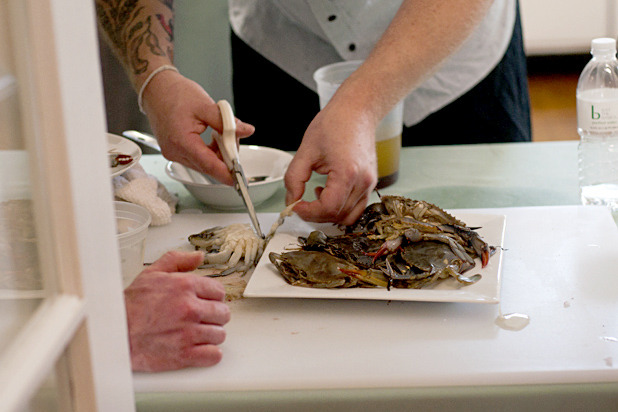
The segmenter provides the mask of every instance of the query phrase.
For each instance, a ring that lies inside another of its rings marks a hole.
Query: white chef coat
[[[229,12],[232,29],[246,43],[270,61],[314,91],[316,87],[312,74],[321,66],[340,61],[365,59],[396,13],[403,0],[338,0],[334,1],[308,0],[229,0]],[[404,122],[408,126],[418,123],[429,115],[455,100],[472,88],[490,73],[503,57],[512,36],[516,13],[516,0],[496,0],[480,24],[460,48],[445,61],[435,73],[407,96],[404,105]],[[431,46],[429,38],[426,45]]]

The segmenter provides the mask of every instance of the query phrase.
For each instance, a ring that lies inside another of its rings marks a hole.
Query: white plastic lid
[[[598,38],[592,40],[591,45],[591,54],[595,55],[601,53],[616,53],[616,39],[612,38]]]

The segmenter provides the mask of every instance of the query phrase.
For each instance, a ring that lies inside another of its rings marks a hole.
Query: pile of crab
[[[495,249],[487,244],[475,230],[437,206],[423,201],[413,200],[398,196],[381,196],[380,202],[369,205],[356,223],[344,228],[345,233],[335,236],[328,236],[320,231],[314,231],[306,237],[299,237],[299,249],[281,253],[270,253],[269,258],[288,283],[297,286],[324,288],[368,287],[421,288],[432,286],[446,279],[453,278],[461,285],[471,285],[481,278],[480,274],[465,277],[464,273],[475,267],[475,259],[480,259],[482,267],[486,266]]]

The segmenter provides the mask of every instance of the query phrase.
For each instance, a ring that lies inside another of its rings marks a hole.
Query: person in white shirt
[[[302,141],[285,177],[288,204],[302,198],[306,183],[314,171],[328,176],[325,186],[316,190],[317,200],[299,202],[294,210],[301,218],[311,221],[351,224],[360,216],[377,181],[374,131],[381,118],[401,99],[406,98],[405,120],[408,125],[430,117],[446,105],[466,93],[496,67],[510,44],[517,13],[515,0],[454,0],[447,2],[415,0],[379,1],[344,0],[336,1],[266,0],[246,2],[233,0],[230,4],[231,23],[236,34],[253,47],[264,48],[263,55],[293,74],[306,86],[312,70],[335,59],[364,58],[364,63],[339,89],[328,105],[301,125],[305,132],[290,132],[287,138]],[[171,1],[146,0],[117,4],[109,1],[97,0],[99,21],[112,46],[123,63],[136,90],[140,91],[140,101],[165,156],[231,184],[232,178],[217,153],[216,145],[206,146],[199,135],[209,126],[220,131],[221,123],[215,102],[199,85],[177,72],[173,66],[173,13]],[[263,107],[270,108],[267,94],[245,85],[234,90],[253,94],[255,100],[247,106],[240,97],[234,104],[240,120]],[[435,122],[455,125],[456,136],[475,136],[478,132],[466,128],[470,124],[504,124],[504,118],[477,122],[478,117],[463,124],[454,119]],[[437,143],[448,133],[433,129],[403,140],[427,144]],[[274,135],[261,123],[274,116],[260,115],[257,134],[264,128],[271,142],[285,139]],[[239,122],[237,131],[239,138],[251,135],[255,128],[244,122]],[[301,98],[276,103],[294,108]],[[492,89],[511,91],[508,84],[500,84]],[[262,79],[253,76],[250,82],[257,88]],[[493,104],[485,107],[501,108],[508,114],[511,108]],[[517,121],[506,123],[507,129],[518,127]],[[482,109],[480,118],[493,116]],[[274,58],[275,52],[280,52],[279,61]],[[337,15],[328,7],[334,4]]]
[[[255,1],[229,0],[229,12],[232,29],[233,88],[236,113],[242,119],[256,126],[256,131],[248,143],[277,147],[286,150],[297,150],[305,130],[319,111],[319,104],[312,73],[321,66],[345,60],[365,60],[401,5],[401,0],[364,1],[360,0],[321,1],[287,0]],[[517,0],[496,0],[469,36],[454,53],[448,56],[405,96],[403,146],[424,145],[526,141],[531,139],[527,72]],[[440,54],[442,44],[429,32],[412,40],[431,53]],[[276,119],[271,115],[274,106],[279,113]]]
[[[255,111],[257,127],[237,119],[237,138],[245,138],[256,132],[256,139],[278,145],[292,140],[296,153],[285,175],[287,205],[300,199],[313,172],[327,176],[325,186],[316,189],[316,200],[298,202],[293,211],[307,221],[352,224],[361,215],[377,182],[375,131],[380,120],[404,97],[406,125],[420,124],[465,96],[488,77],[495,87],[485,88],[463,103],[464,108],[486,99],[486,90],[516,90],[508,86],[491,72],[509,70],[499,64],[518,41],[516,0],[380,0],[313,0],[230,0],[230,17],[236,40],[233,45],[235,94],[242,90],[246,96],[234,95],[238,119],[250,118]],[[209,126],[221,133],[222,122],[217,104],[200,85],[180,74],[173,64],[173,0],[96,0],[97,17],[103,34],[125,68],[138,97],[140,108],[147,116],[165,157],[179,162],[228,184],[234,183],[215,142],[207,146],[200,136]],[[196,268],[200,255],[170,254],[141,274],[125,292],[133,366],[137,370],[164,370],[196,365],[210,365],[219,361],[221,354],[217,347],[226,336],[222,327],[230,318],[223,300],[223,291],[210,279],[178,274]],[[326,63],[363,58],[363,64],[343,83],[327,105],[319,111],[310,105],[318,101],[309,78],[313,71]],[[271,62],[281,81],[265,90],[259,88],[263,81],[260,66],[248,66],[242,75],[242,44]],[[292,122],[300,127],[283,136],[269,130],[268,122],[277,104],[305,114],[304,121],[293,118]],[[427,132],[403,139],[426,144],[439,143],[446,131],[432,128]],[[477,118],[461,123],[455,118],[435,122],[453,124],[458,137],[477,135],[477,130],[465,130]],[[295,91],[282,100],[274,94],[288,87]],[[485,120],[487,124],[502,123],[511,116]],[[498,100],[478,110],[482,114]],[[310,109],[301,109],[307,100]],[[507,105],[504,112],[516,111]],[[191,308],[191,317],[182,315]]]

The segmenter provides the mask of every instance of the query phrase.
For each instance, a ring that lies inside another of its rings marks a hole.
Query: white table
[[[397,184],[383,191],[427,200],[449,209],[484,207],[477,212],[506,215],[501,304],[448,303],[251,298],[231,303],[232,321],[228,324],[223,361],[214,367],[153,374],[134,374],[139,411],[178,410],[340,410],[345,409],[418,410],[617,410],[618,401],[618,231],[609,213],[603,208],[577,206],[576,142],[408,148],[403,151],[402,176]],[[176,215],[172,225],[150,229],[146,252],[151,258],[182,243],[187,231],[240,218],[229,214],[214,215],[204,208],[205,215]],[[142,163],[148,172],[154,173],[173,191],[179,191],[183,207],[197,207],[181,187],[170,183],[162,173],[163,158],[146,156]],[[520,332],[501,329],[493,322],[500,313],[520,312],[530,316],[530,324]],[[283,191],[258,209],[265,224],[283,206]]]

